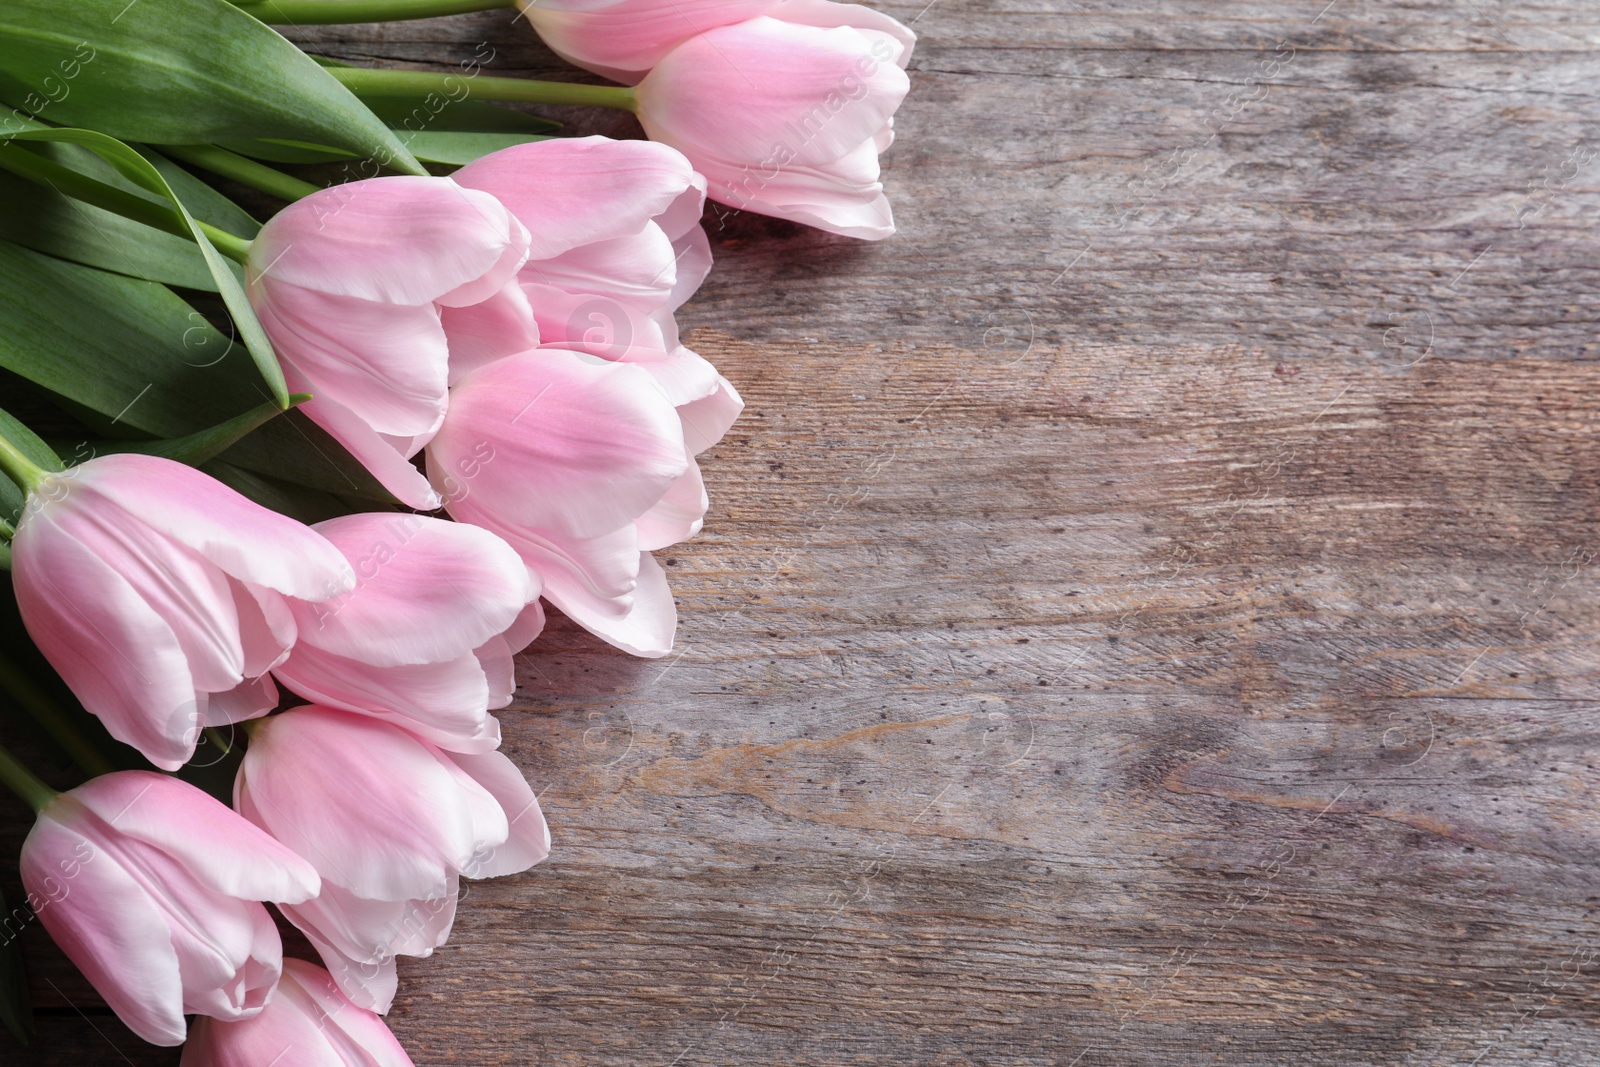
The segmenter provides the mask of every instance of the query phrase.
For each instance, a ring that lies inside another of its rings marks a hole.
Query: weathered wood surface
[[[1578,1064],[1600,1062],[1600,627],[1596,215],[1600,12],[1585,3],[1180,0],[938,1],[886,5],[923,34],[887,175],[903,233],[871,247],[752,217],[708,213],[720,267],[685,315],[695,343],[748,397],[748,415],[706,463],[714,507],[704,536],[665,555],[684,616],[676,659],[636,662],[560,622],[524,663],[506,746],[540,788],[555,834],[553,859],[527,876],[472,886],[449,946],[404,967],[392,1023],[418,1064],[991,1065]],[[31,930],[42,1046],[0,1051],[5,1064],[176,1064],[177,1052],[140,1047]],[[335,57],[447,66],[489,41],[499,73],[554,74],[552,57],[498,14],[301,34]],[[579,129],[626,131],[629,119],[575,115]]]

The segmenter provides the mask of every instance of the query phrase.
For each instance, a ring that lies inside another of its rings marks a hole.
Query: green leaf
[[[194,243],[71,198],[12,174],[0,171],[0,202],[7,206],[0,214],[0,238],[44,253],[102,269],[192,289],[215,289],[215,284]]]
[[[550,139],[545,135],[510,133],[441,132],[426,131],[409,135],[407,145],[421,161],[451,165],[465,165],[489,154],[515,145]]]
[[[336,145],[410,174],[425,172],[382,122],[302,51],[265,25],[223,0],[6,0],[0,7],[0,99],[26,113],[47,115],[52,122],[96,128],[118,138],[153,143],[203,143],[229,138],[277,137]]]
[[[253,139],[249,140],[226,140],[216,142],[219,146],[248,157],[269,162],[297,164],[326,163],[353,160],[357,158],[355,154],[335,148],[298,141],[278,139]]]
[[[215,330],[200,314],[164,286],[63,261],[0,241],[0,365],[100,418],[95,433],[102,436],[127,428],[152,436],[171,439],[202,431],[270,400],[241,347]],[[339,444],[298,412],[290,412],[246,437],[225,454],[229,461],[287,479],[385,502],[393,499]]]
[[[258,234],[262,224],[223,194],[173,161],[146,146],[135,146],[140,153],[154,166],[177,196],[196,218],[233,234],[252,239]]]
[[[230,262],[219,253],[161,173],[150,161],[122,142],[93,130],[41,128],[32,125],[11,135],[16,140],[71,143],[89,148],[142,188],[167,200],[181,215],[206,263],[244,344],[279,404],[287,407],[288,395],[282,372],[268,339],[248,301],[241,281]],[[15,150],[5,146],[0,151]]]
[[[28,995],[26,972],[20,949],[18,932],[13,932],[12,913],[4,898],[0,894],[0,912],[7,920],[0,924],[0,1020],[21,1044],[28,1045],[35,1034],[32,1010]]]
[[[8,208],[0,214],[0,239],[90,266],[191,289],[216,291],[216,284],[196,243],[72,198],[8,172],[0,171],[0,199]],[[198,218],[236,234],[253,237],[261,225],[225,197],[168,160],[147,149],[143,152]],[[69,143],[39,144],[40,153],[66,167],[155,202],[162,202],[89,149]]]
[[[96,452],[132,452],[161,457],[193,466],[198,466],[213,459],[284,411],[272,401],[260,405],[240,415],[199,432],[181,437],[145,442],[103,442]],[[294,394],[290,396],[291,404],[297,405],[311,399],[310,394]]]

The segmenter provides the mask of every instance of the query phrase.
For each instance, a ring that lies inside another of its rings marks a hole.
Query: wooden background
[[[505,746],[540,789],[556,842],[551,861],[524,876],[471,886],[450,944],[428,961],[406,961],[391,1023],[419,1065],[1568,1065],[1600,1062],[1600,650],[1597,414],[1600,10],[1579,0],[921,0],[882,5],[922,34],[886,175],[902,233],[873,246],[739,213],[707,212],[719,267],[683,316],[693,342],[744,390],[747,415],[705,464],[714,504],[705,535],[664,555],[683,611],[677,657],[633,660],[559,621],[525,661]],[[444,68],[489,43],[496,74],[569,77],[524,27],[494,13],[392,26],[308,29],[297,38],[339,59]],[[178,1053],[141,1046],[34,930],[27,934],[43,1034],[34,1051],[0,1044],[4,1064],[177,1064]],[[573,130],[627,133],[631,118],[572,112]]]

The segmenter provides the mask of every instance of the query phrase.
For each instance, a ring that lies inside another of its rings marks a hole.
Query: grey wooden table
[[[748,414],[705,463],[714,506],[704,536],[664,555],[683,612],[677,657],[630,660],[561,621],[523,662],[505,745],[539,788],[555,834],[552,859],[526,876],[471,886],[450,944],[430,960],[405,963],[392,1023],[419,1065],[1125,1065],[1586,1064],[1600,1062],[1600,610],[1600,449],[1600,273],[1600,10],[1580,1],[922,0],[883,5],[922,34],[886,177],[903,232],[872,246],[738,213],[707,213],[719,267],[684,315],[693,342],[745,391]],[[489,44],[496,73],[568,77],[523,27],[489,14],[394,26],[316,29],[298,37],[334,57],[442,68]],[[0,1046],[4,1064],[176,1064],[176,1052],[139,1046],[34,930],[27,935],[43,1032],[36,1051]],[[569,112],[574,131],[628,132],[630,119]]]

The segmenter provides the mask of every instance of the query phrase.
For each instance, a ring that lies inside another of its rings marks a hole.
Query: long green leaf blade
[[[7,0],[0,7],[0,100],[24,112],[48,117],[51,122],[95,128],[122,139],[154,143],[200,143],[240,137],[278,137],[336,145],[407,173],[425,173],[394,135],[359,101],[291,42],[223,0]]]

